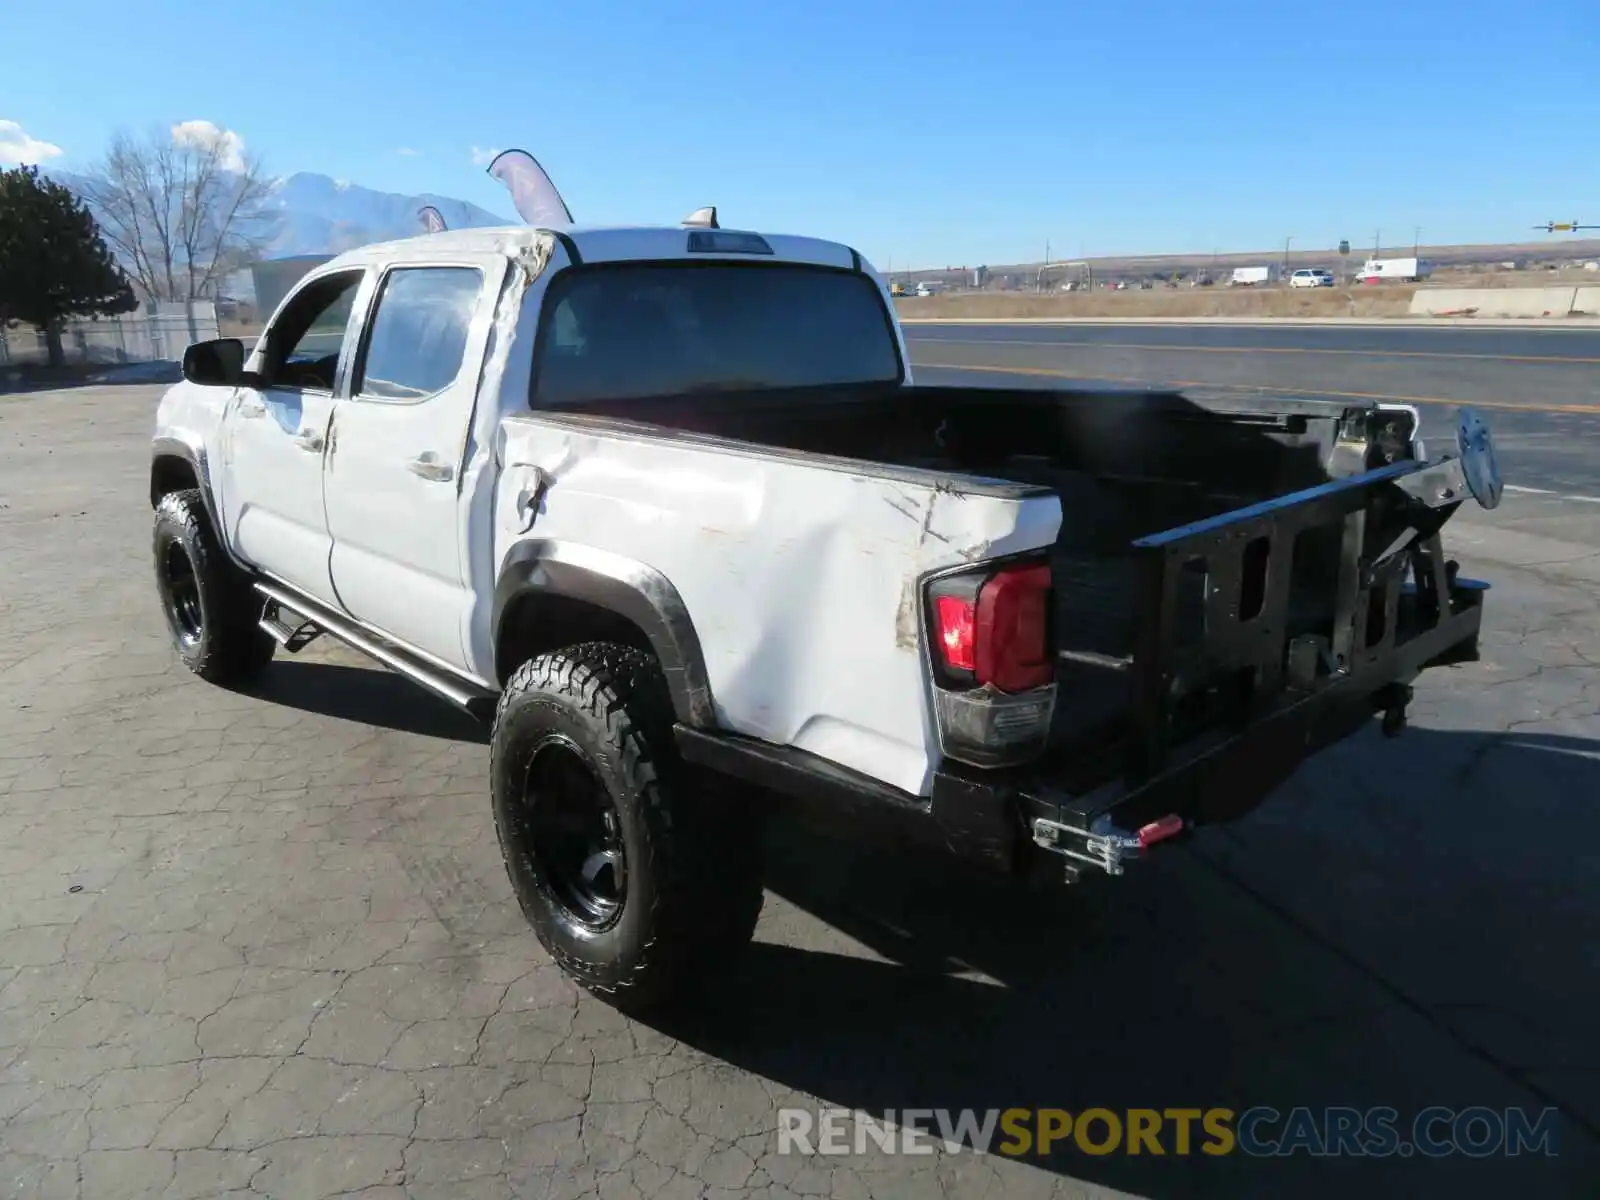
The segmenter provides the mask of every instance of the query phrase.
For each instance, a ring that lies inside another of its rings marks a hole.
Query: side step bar
[[[265,603],[262,617],[257,624],[290,654],[297,653],[321,634],[323,630],[303,614],[290,606],[275,599],[268,598]]]
[[[257,581],[253,587],[265,600],[260,626],[293,654],[324,631],[431,692],[479,717],[492,710],[497,698],[490,690],[456,677],[430,663],[419,660],[416,655],[315,602],[272,583]],[[284,613],[302,620],[292,626]]]

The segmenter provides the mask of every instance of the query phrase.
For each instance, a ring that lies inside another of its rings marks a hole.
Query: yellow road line
[[[1600,357],[1535,355],[1515,355],[1371,349],[1297,347],[1261,347],[1135,343],[1114,343],[1094,341],[1049,341],[1010,339],[973,339],[929,338],[923,344],[940,342],[965,345],[1042,347],[1090,350],[1120,350],[1244,354],[1317,355],[1495,361],[1514,363],[1538,363],[1556,365],[1600,365]]]
[[[960,370],[1132,384],[1165,388],[1209,388],[1257,394],[1301,394],[1309,396],[1358,399],[1394,403],[1464,406],[1494,410],[1600,415],[1600,404],[1525,404],[1489,401],[1470,401],[1457,398],[1330,390],[1315,388],[1276,388],[1193,380],[1154,380],[1122,376],[1096,375],[1060,370],[912,361],[913,368]]]

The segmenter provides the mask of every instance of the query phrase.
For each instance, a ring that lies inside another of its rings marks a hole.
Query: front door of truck
[[[498,263],[486,259],[481,265],[394,265],[378,282],[353,367],[348,395],[337,408],[333,446],[327,460],[325,495],[332,546],[332,578],[341,602],[352,615],[386,634],[449,665],[466,666],[462,627],[473,603],[464,554],[466,506],[461,491],[477,383],[492,320],[494,287],[486,287],[486,274]]]
[[[321,275],[303,283],[263,334],[248,366],[259,376],[259,386],[238,388],[224,422],[220,500],[229,542],[247,562],[329,604],[337,604],[329,567],[331,542],[323,500],[323,461],[340,371],[348,369],[349,329],[365,271],[359,269]]]

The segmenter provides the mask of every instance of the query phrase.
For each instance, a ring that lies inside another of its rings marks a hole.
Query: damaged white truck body
[[[157,414],[152,475],[157,583],[177,651],[202,678],[234,684],[326,632],[494,723],[491,778],[496,826],[517,897],[552,955],[580,982],[623,1003],[661,1000],[750,937],[761,903],[758,820],[770,802],[793,799],[831,820],[874,818],[965,858],[1021,875],[1114,873],[1146,846],[1258,803],[1296,763],[1380,711],[1397,731],[1416,674],[1475,654],[1483,586],[1461,579],[1441,551],[1438,530],[1467,496],[1494,505],[1500,488],[1486,429],[1465,413],[1448,454],[1426,460],[1412,411],[1282,398],[1233,402],[1173,393],[915,387],[887,291],[858,253],[838,243],[719,229],[713,211],[677,228],[449,231],[349,252],[314,270],[281,305],[248,359],[236,340],[195,345]]]

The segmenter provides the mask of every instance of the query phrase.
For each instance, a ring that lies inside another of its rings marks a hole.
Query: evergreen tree
[[[128,280],[120,270],[87,207],[67,188],[40,175],[36,167],[0,170],[0,321],[20,321],[46,330],[50,365],[59,366],[63,361],[61,323],[71,316],[110,315],[133,310],[138,305]]]

